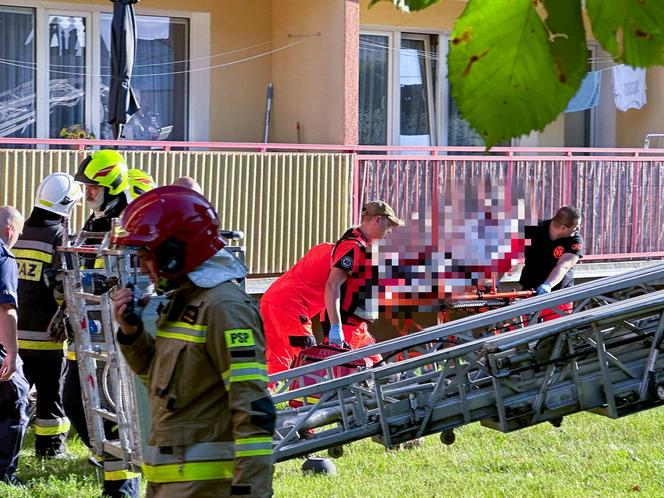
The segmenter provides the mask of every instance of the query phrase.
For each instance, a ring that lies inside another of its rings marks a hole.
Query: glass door
[[[124,130],[124,138],[139,140],[176,140],[180,141],[188,139],[188,109],[186,104],[189,99],[188,76],[189,62],[189,23],[187,19],[153,16],[136,15],[137,44],[134,71],[131,82],[132,88],[141,108],[128,122]],[[110,85],[110,46],[112,13],[102,13],[100,17],[100,58],[102,68],[108,68],[102,72],[100,84],[100,102],[101,108],[100,137],[106,139],[112,138],[112,130],[108,122],[108,96]]]
[[[86,121],[86,89],[87,47],[87,35],[88,19],[84,16],[71,13],[60,14],[51,12],[48,17],[48,92],[49,114],[49,137],[54,138],[59,138],[62,131],[77,125],[84,129],[88,128]]]
[[[360,36],[360,59],[359,63],[360,71],[359,102],[359,145],[388,145],[389,113],[390,49],[390,34],[364,33]]]
[[[27,138],[35,136],[36,124],[36,69],[35,16],[34,9],[17,7],[0,6],[0,57],[2,62],[2,72],[0,72],[0,137],[16,137]]]
[[[431,57],[429,37],[425,35],[409,35],[402,35],[399,56],[399,77],[400,99],[399,134],[399,144],[410,146],[429,146],[435,143],[433,136],[433,117],[432,62],[435,57]]]

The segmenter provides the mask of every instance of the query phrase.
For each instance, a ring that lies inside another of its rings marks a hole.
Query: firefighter
[[[128,307],[136,308],[132,289],[118,289],[113,296],[113,313],[120,326],[118,341],[129,365],[136,374],[145,378],[148,389],[152,424],[147,448],[143,455],[143,472],[148,481],[147,496],[156,498],[249,496],[266,497],[272,495],[272,441],[276,412],[268,391],[262,326],[256,303],[232,280],[243,278],[247,272],[233,255],[223,249],[225,243],[218,233],[220,223],[212,206],[201,194],[182,187],[168,186],[154,189],[130,204],[123,217],[123,232],[114,237],[115,243],[137,248],[141,269],[161,291],[171,292],[169,301],[160,314],[155,338],[145,332],[142,322]]]
[[[26,377],[30,384],[36,386],[37,398],[35,429],[35,452],[37,457],[46,458],[65,454],[65,440],[71,424],[64,411],[62,398],[66,361],[65,354],[66,342],[62,336],[54,342],[48,335],[49,323],[60,307],[55,297],[62,300],[62,288],[56,296],[53,288],[47,285],[45,278],[50,275],[52,279],[61,267],[59,254],[55,248],[61,245],[65,234],[64,219],[69,217],[73,209],[83,196],[80,186],[71,175],[64,173],[53,173],[45,178],[38,187],[32,212],[26,221],[23,232],[14,249],[19,269],[19,300],[21,304],[18,314],[19,343]]]
[[[150,174],[142,170],[136,168],[128,169],[128,174],[129,192],[131,200],[134,200],[142,194],[156,187],[155,181]]]
[[[15,474],[17,469],[20,449],[28,422],[28,404],[27,395],[29,387],[22,370],[22,362],[18,354],[17,319],[18,297],[17,293],[18,281],[18,267],[14,256],[10,251],[21,233],[24,221],[20,212],[9,206],[0,207],[0,480],[8,484],[21,484]]]
[[[525,290],[535,289],[537,295],[547,294],[555,290],[566,288],[574,284],[574,277],[573,268],[583,256],[583,240],[579,231],[580,221],[580,216],[577,210],[571,206],[563,206],[557,211],[555,216],[551,219],[540,222],[537,226],[527,227],[524,236],[531,242],[525,251],[525,264],[519,282]],[[542,319],[549,320],[570,313],[573,307],[573,303],[563,303],[554,310],[543,310]]]
[[[112,227],[112,220],[119,217],[128,203],[128,170],[124,156],[115,150],[100,150],[94,152],[82,161],[74,178],[84,185],[86,200],[93,210],[82,230],[93,232],[109,232]],[[74,350],[71,346],[66,356],[68,357],[63,400],[66,414],[83,442],[90,447],[89,436],[81,394],[79,372]],[[140,491],[140,473],[124,469],[122,462],[109,455],[103,455],[104,495],[113,498],[137,498]],[[87,269],[103,267],[103,261],[99,259],[89,259],[85,265]],[[107,434],[116,430],[113,424],[106,422],[105,427]],[[100,241],[88,239],[87,243],[97,243]]]
[[[260,311],[265,331],[267,368],[270,375],[289,369],[301,350],[317,345],[312,328],[312,318],[321,313],[325,305],[324,299],[325,285],[329,274],[333,244],[325,242],[314,246],[294,266],[272,283],[260,301]]]
[[[403,225],[403,221],[397,218],[391,206],[383,201],[378,200],[367,203],[363,206],[360,226],[349,229],[335,244],[332,254],[332,264],[325,288],[325,318],[322,325],[328,336],[330,343],[340,345],[345,341],[355,348],[371,343],[372,339],[368,331],[368,324],[377,318],[377,308],[369,302],[371,295],[371,287],[376,284],[371,263],[370,247],[373,241],[385,238],[395,226]],[[371,358],[374,364],[382,360],[379,354]]]
[[[99,232],[108,232],[111,228],[111,220],[120,216],[128,202],[126,191],[129,185],[127,164],[123,155],[113,150],[100,150],[94,152],[82,161],[75,176],[75,180],[83,184],[85,188],[85,198],[93,211],[83,227],[84,231]]]

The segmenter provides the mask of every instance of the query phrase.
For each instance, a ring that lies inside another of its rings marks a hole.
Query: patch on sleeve
[[[249,329],[230,329],[225,331],[226,344],[228,348],[243,347],[255,346],[255,341],[254,337],[253,330]]]
[[[43,262],[28,260],[20,259],[22,260],[17,260],[19,269],[18,274],[18,278],[23,280],[36,281],[41,281],[42,277],[43,267]]]
[[[573,243],[571,247],[572,250],[577,251],[581,249],[582,247],[583,246],[579,243]]]
[[[332,266],[336,267],[349,274],[351,274],[356,264],[356,258],[355,249],[351,248],[334,262]]]

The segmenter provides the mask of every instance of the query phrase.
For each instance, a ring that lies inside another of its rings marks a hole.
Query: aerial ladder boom
[[[274,455],[279,461],[330,448],[338,455],[340,445],[371,437],[388,447],[428,434],[441,433],[442,442],[453,443],[455,428],[478,421],[487,427],[507,432],[547,421],[558,426],[563,417],[581,411],[587,411],[615,418],[660,405],[664,396],[664,359],[660,354],[664,328],[664,291],[656,290],[655,285],[664,283],[664,264],[654,267],[603,279],[525,300],[509,306],[429,328],[414,334],[334,356],[319,362],[271,376],[270,380],[281,384],[273,399],[279,407]],[[408,359],[338,377],[338,368],[360,358],[379,353],[388,359],[410,349],[421,353]],[[538,323],[539,312],[567,302],[575,302],[574,313],[555,320]],[[507,323],[511,324],[509,333],[493,334]],[[523,326],[513,330],[513,323],[519,323]]]

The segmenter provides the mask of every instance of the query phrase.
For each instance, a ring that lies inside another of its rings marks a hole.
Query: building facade
[[[457,112],[447,83],[445,62],[450,31],[467,3],[461,0],[446,0],[418,13],[404,14],[387,1],[370,8],[367,0],[199,0],[187,3],[174,0],[142,0],[136,5],[138,41],[134,86],[142,108],[126,127],[126,138],[141,140],[263,142],[266,124],[266,88],[271,82],[274,89],[269,128],[269,141],[291,143],[393,145],[482,145],[481,140]],[[109,78],[111,1],[105,0],[0,0],[0,65],[0,137],[58,138],[63,128],[79,125],[100,138],[111,138],[111,128],[106,124]],[[516,140],[510,145],[586,147],[641,147],[646,134],[664,132],[660,117],[664,108],[664,71],[659,67],[646,71],[647,103],[639,110],[618,111],[614,103],[609,58],[591,40],[588,56],[589,70],[602,70],[599,103],[594,109],[563,114],[543,131]]]

